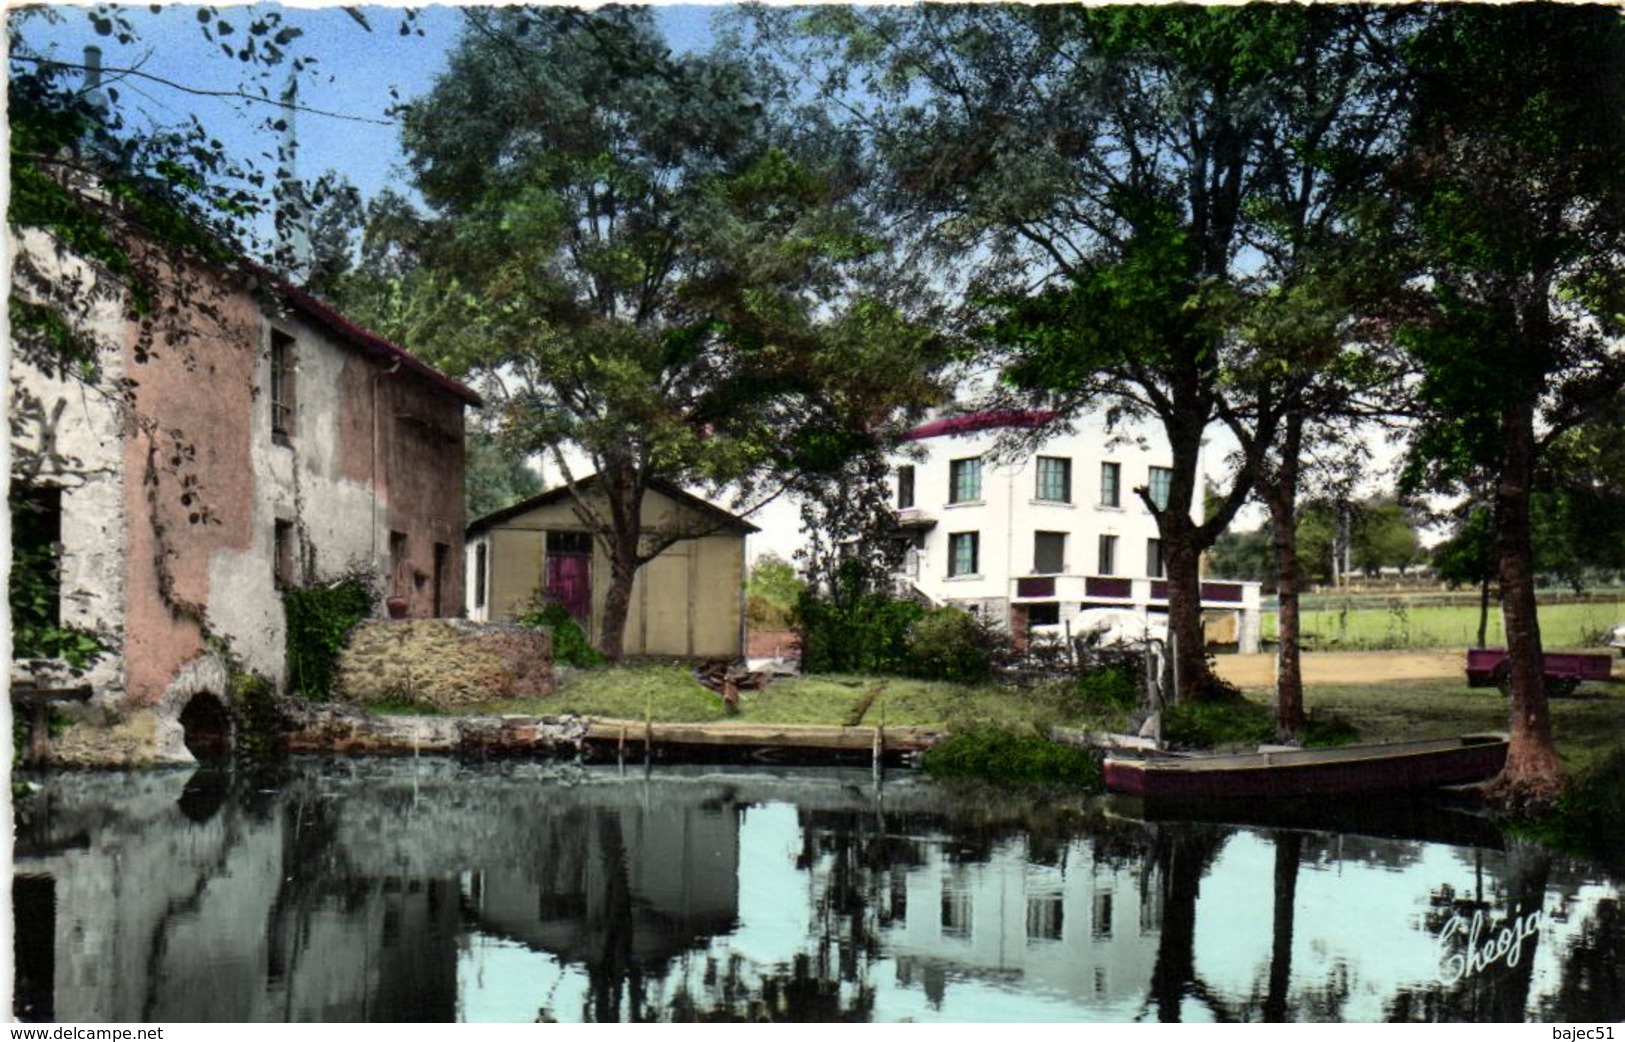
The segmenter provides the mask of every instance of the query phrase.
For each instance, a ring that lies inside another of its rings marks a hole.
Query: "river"
[[[62,772],[32,776],[40,789],[15,803],[16,1013],[20,1019],[86,1022],[255,1021],[1143,1021],[1617,1021],[1625,1016],[1625,917],[1619,876],[1445,811],[1245,824],[1148,820],[1147,807],[1114,798],[947,785],[911,772],[703,767],[619,768],[519,761],[473,764],[425,759],[300,759],[257,776],[206,771]]]

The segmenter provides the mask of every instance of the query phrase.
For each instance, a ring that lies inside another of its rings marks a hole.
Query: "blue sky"
[[[423,7],[416,23],[422,34],[400,35],[401,7],[359,6],[370,31],[339,7],[218,6],[220,20],[233,24],[233,37],[241,39],[254,12],[276,11],[305,33],[290,45],[290,52],[315,60],[301,86],[302,105],[338,114],[333,116],[302,112],[297,117],[300,177],[312,178],[331,168],[342,173],[369,198],[386,185],[402,188],[406,179],[396,129],[387,114],[396,97],[407,100],[429,91],[459,33],[463,17],[454,7]],[[22,32],[35,47],[66,62],[80,63],[86,43],[102,47],[109,85],[120,93],[120,108],[141,110],[135,123],[177,124],[195,115],[234,152],[254,158],[276,150],[278,136],[261,128],[271,106],[203,97],[138,76],[120,76],[115,70],[129,68],[197,90],[234,90],[242,83],[248,67],[226,56],[201,33],[197,6],[176,4],[153,14],[142,4],[126,9],[140,34],[139,44],[127,47],[94,32],[83,8],[59,7],[56,25],[32,17]],[[710,44],[709,25],[722,6],[661,6],[656,14],[674,51],[702,49]],[[286,82],[286,71],[275,71],[263,83],[275,96]]]

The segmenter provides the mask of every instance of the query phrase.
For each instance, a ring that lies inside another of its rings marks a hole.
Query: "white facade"
[[[894,500],[900,524],[911,542],[900,580],[933,602],[978,609],[1007,621],[1018,634],[1064,635],[1081,612],[1093,608],[1129,608],[1152,614],[1167,612],[1160,543],[1155,518],[1135,490],[1145,486],[1153,496],[1165,495],[1171,459],[1159,436],[1147,430],[1109,433],[1100,418],[1083,418],[1070,433],[1049,437],[1040,447],[1011,458],[998,452],[1000,436],[1038,421],[1034,414],[980,413],[937,421],[917,429],[894,462]],[[1244,652],[1257,651],[1260,619],[1259,584],[1203,579],[1203,607],[1210,643],[1235,643]]]

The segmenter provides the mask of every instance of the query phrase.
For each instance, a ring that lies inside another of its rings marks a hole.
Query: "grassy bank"
[[[500,713],[573,714],[663,722],[703,722],[730,719],[768,723],[822,724],[839,726],[924,725],[959,731],[997,728],[1041,735],[1054,727],[1122,727],[1128,720],[1124,712],[1085,701],[1060,684],[1023,690],[906,678],[823,675],[780,678],[762,691],[742,691],[737,714],[730,717],[717,694],[699,685],[684,665],[646,665],[585,670],[569,675],[554,696],[546,699],[494,702],[474,707],[477,712]]]
[[[544,699],[485,703],[471,708],[476,712],[539,715],[573,714],[624,719],[698,723],[731,719],[743,722],[940,727],[958,737],[937,756],[944,774],[1099,786],[1098,771],[1077,761],[1080,754],[1043,741],[1052,728],[1121,731],[1130,723],[1127,712],[1081,696],[1068,684],[1019,689],[885,677],[811,676],[781,678],[761,692],[742,692],[738,714],[729,714],[716,694],[698,684],[687,667],[676,664],[639,664],[569,673],[555,695]],[[1322,744],[1393,741],[1508,729],[1506,699],[1493,689],[1472,689],[1456,680],[1310,685],[1304,700]],[[1566,767],[1579,780],[1571,797],[1556,814],[1530,825],[1531,834],[1574,848],[1573,837],[1592,834],[1596,822],[1625,817],[1625,691],[1620,684],[1589,684],[1575,697],[1551,701],[1554,736]],[[1202,714],[1183,724],[1199,740],[1247,743],[1265,736],[1250,732],[1266,722],[1270,691],[1260,688],[1243,691],[1252,709],[1216,722]],[[1238,730],[1230,726],[1238,715],[1249,717]]]
[[[572,714],[663,722],[743,721],[837,725],[938,726],[950,731],[1000,730],[1029,735],[1045,734],[1053,727],[1118,731],[1129,724],[1126,712],[1080,697],[1064,684],[1020,690],[903,678],[825,675],[780,678],[762,692],[742,692],[738,715],[731,718],[717,695],[698,684],[684,665],[644,664],[579,671],[569,675],[550,698],[486,703],[471,708],[482,713]],[[1363,741],[1393,741],[1508,728],[1506,700],[1494,688],[1467,688],[1464,682],[1452,680],[1309,686],[1304,702],[1313,718],[1346,721]],[[1575,697],[1551,701],[1553,728],[1560,751],[1571,770],[1582,771],[1625,743],[1625,690],[1618,684],[1589,684]],[[1246,698],[1261,707],[1269,705],[1269,690],[1246,689]]]

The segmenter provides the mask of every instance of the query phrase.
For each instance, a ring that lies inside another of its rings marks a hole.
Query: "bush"
[[[987,729],[958,733],[929,749],[923,758],[922,765],[929,774],[944,777],[969,777],[1012,782],[1081,785],[1095,789],[1103,787],[1102,776],[1098,760],[1086,751],[1058,744],[1037,736],[1023,736],[1001,730]]]
[[[1266,707],[1255,703],[1226,701],[1210,702],[1197,701],[1177,704],[1166,708],[1162,718],[1162,737],[1172,747],[1190,749],[1214,749],[1223,746],[1240,745],[1250,747],[1273,741],[1274,729],[1270,713]]]
[[[589,643],[584,632],[563,605],[551,602],[542,602],[516,620],[519,625],[546,630],[552,638],[554,664],[585,668],[604,664],[606,658]]]
[[[1075,680],[1076,693],[1086,706],[1128,710],[1138,707],[1142,697],[1142,684],[1134,673],[1120,666],[1108,666],[1079,676]]]
[[[1345,717],[1337,714],[1328,714],[1322,715],[1311,713],[1307,717],[1303,743],[1307,747],[1333,747],[1354,744],[1360,741],[1361,737],[1357,727]]]
[[[964,682],[979,682],[987,679],[1000,661],[1008,657],[1008,637],[974,614],[950,607],[929,611],[914,623],[907,638],[911,674],[922,678]]]
[[[1539,842],[1616,866],[1625,864],[1625,748],[1616,748],[1609,755],[1575,778],[1560,797],[1552,811],[1547,814],[1514,822],[1514,830]]]
[[[766,599],[750,593],[746,599],[746,617],[752,629],[758,631],[777,631],[791,628],[793,616]]]
[[[804,591],[796,607],[795,622],[802,650],[801,669],[808,673],[855,673],[909,675],[912,664],[907,642],[911,627],[924,615],[924,608],[911,601],[899,601],[878,593],[860,594],[841,605]]]
[[[1177,748],[1212,749],[1224,746],[1241,746],[1249,748],[1275,741],[1273,711],[1267,706],[1243,700],[1183,703],[1168,708],[1163,714],[1162,733],[1165,741]],[[1356,743],[1360,738],[1358,730],[1348,719],[1336,714],[1317,715],[1311,712],[1307,719],[1302,744],[1306,747],[1331,747]]]
[[[325,701],[332,696],[337,658],[354,626],[371,615],[376,599],[376,582],[371,574],[357,572],[326,583],[288,589],[282,594],[287,633],[286,662],[290,688],[309,700]]]

